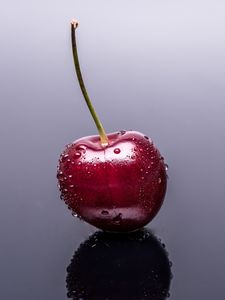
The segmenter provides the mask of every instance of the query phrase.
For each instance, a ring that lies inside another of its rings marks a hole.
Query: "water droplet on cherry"
[[[86,148],[88,148],[84,145],[78,145],[76,148],[76,150],[79,150],[84,152],[85,153],[86,152]]]
[[[75,160],[76,159],[80,158],[81,154],[80,152],[76,152],[74,155]]]
[[[122,151],[118,148],[115,148],[114,151],[115,154],[118,154]]]
[[[108,215],[110,213],[106,210],[104,210],[100,213],[103,215]]]
[[[122,130],[120,131],[121,135],[127,134],[126,133],[126,131],[124,130]]]
[[[113,218],[113,222],[118,225],[119,225],[122,219],[122,213],[120,213],[115,217]]]
[[[66,154],[62,156],[62,161],[66,161],[66,160],[69,156],[70,155]]]
[[[58,174],[57,172],[57,178],[59,181],[63,181],[63,173],[61,170]]]

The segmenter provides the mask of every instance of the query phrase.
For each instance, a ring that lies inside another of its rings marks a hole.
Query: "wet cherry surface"
[[[73,213],[96,227],[109,231],[121,232],[135,230],[142,227],[152,220],[157,213],[161,206],[166,192],[166,168],[163,158],[151,140],[139,132],[125,130],[108,135],[109,141],[109,145],[103,148],[99,141],[99,136],[95,136],[82,138],[67,146],[60,158],[57,176],[62,197]]]

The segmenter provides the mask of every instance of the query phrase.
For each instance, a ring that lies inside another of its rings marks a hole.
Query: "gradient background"
[[[56,1],[9,0],[1,4],[0,33],[0,73],[1,93],[0,126],[1,149],[0,162],[0,184],[1,188],[0,227],[1,242],[0,253],[0,298],[4,300],[25,299],[40,300],[59,300],[66,299],[65,279],[67,266],[74,251],[96,229],[72,217],[63,202],[59,200],[55,176],[58,156],[66,144],[82,136],[95,134],[96,130],[83,101],[74,73],[70,42],[70,21],[74,16],[79,20],[78,43],[81,66],[89,93],[107,131],[111,132],[120,129],[134,129],[151,136],[169,165],[169,179],[167,196],[159,214],[148,227],[164,241],[173,264],[172,271],[174,276],[170,292],[172,300],[223,300],[225,291],[224,279],[225,259],[225,192],[224,188],[225,168],[225,142],[224,138],[225,118],[225,2],[221,0],[150,1],[124,0]]]

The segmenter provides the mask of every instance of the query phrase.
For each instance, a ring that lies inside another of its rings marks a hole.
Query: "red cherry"
[[[162,204],[165,195],[167,178],[165,165],[162,157],[157,149],[149,138],[138,132],[132,131],[123,131],[106,135],[105,131],[93,107],[86,90],[81,74],[76,46],[75,31],[78,25],[77,21],[73,21],[71,24],[72,47],[75,67],[79,83],[85,100],[99,132],[99,136],[91,136],[82,138],[67,146],[60,158],[57,176],[62,198],[74,214],[91,224],[103,230],[121,232],[132,231],[142,227],[152,220],[159,210]]]
[[[59,160],[58,178],[62,197],[70,209],[84,220],[93,225],[104,230],[111,231],[131,231],[142,227],[152,220],[162,205],[166,189],[166,174],[165,165],[163,159],[151,140],[147,138],[139,132],[127,131],[128,132],[113,133],[108,135],[109,144],[104,149],[99,142],[99,136],[84,137],[76,141],[67,147]]]

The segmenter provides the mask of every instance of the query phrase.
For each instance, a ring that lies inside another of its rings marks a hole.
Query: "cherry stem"
[[[83,80],[78,57],[76,41],[76,36],[75,32],[77,27],[78,27],[78,23],[76,20],[72,20],[71,25],[71,32],[72,48],[74,63],[75,68],[80,87],[85,100],[89,110],[93,118],[99,133],[100,137],[100,141],[103,147],[108,145],[108,138],[106,134],[102,124],[95,110],[89,97]]]

